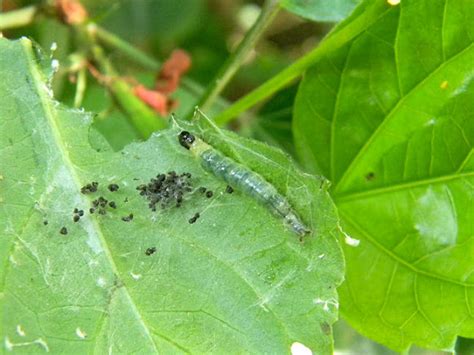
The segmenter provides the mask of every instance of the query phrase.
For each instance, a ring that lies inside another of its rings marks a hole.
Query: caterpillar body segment
[[[182,146],[190,150],[192,154],[200,159],[201,165],[204,169],[256,200],[266,207],[276,216],[283,219],[285,223],[290,227],[292,231],[302,237],[310,233],[310,231],[293,211],[292,207],[286,199],[277,191],[275,187],[265,180],[262,176],[230,158],[225,156],[208,144],[186,131],[182,131],[179,135],[179,141]]]

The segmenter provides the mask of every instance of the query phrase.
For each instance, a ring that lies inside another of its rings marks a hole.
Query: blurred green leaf
[[[238,132],[253,138],[280,148],[294,156],[295,154],[291,125],[294,101],[298,85],[293,85],[279,92],[273,97],[259,110],[258,115],[252,118],[248,124],[241,122],[242,126]]]
[[[285,353],[296,340],[320,353],[332,353],[331,324],[337,319],[337,288],[343,279],[343,258],[336,239],[339,235],[337,213],[321,179],[300,172],[289,158],[279,150],[223,132],[202,131],[216,147],[229,149],[250,168],[263,175],[284,193],[301,216],[318,233],[302,242],[265,208],[236,189],[233,194],[224,193],[226,184],[203,170],[198,160],[178,144],[176,128],[156,133],[146,142],[129,145],[119,152],[93,150],[89,144],[90,116],[78,110],[69,110],[51,99],[51,93],[30,41],[23,39],[14,43],[0,38],[0,108],[1,112],[0,155],[0,229],[4,232],[0,242],[0,336],[7,351],[67,353],[157,353],[206,352]],[[197,193],[188,194],[181,207],[152,212],[134,187],[161,173],[172,171],[192,173],[192,182],[214,191],[214,198],[208,199]],[[91,200],[101,195],[116,202],[118,209],[109,209],[106,215],[88,214]],[[80,194],[80,187],[92,181],[99,181],[99,193],[90,195]],[[76,224],[72,220],[74,207],[87,212]],[[104,187],[111,182],[119,183],[120,191],[112,193]],[[186,223],[197,211],[202,215],[195,224]],[[120,217],[134,213],[133,221],[126,223]],[[157,248],[153,255],[144,254],[149,247]],[[68,235],[59,234],[62,227],[68,228]]]
[[[337,22],[342,20],[350,14],[351,12],[361,0],[280,0],[283,7],[292,12],[304,18],[316,21]]]
[[[473,235],[474,197],[474,82],[473,78],[474,48],[474,2],[468,1],[402,0],[401,5],[380,13],[379,19],[346,45],[319,61],[315,67],[307,72],[298,92],[295,111],[294,132],[298,153],[307,166],[328,176],[333,183],[332,193],[345,226],[352,236],[362,239],[359,248],[345,248],[347,263],[346,281],[341,288],[341,310],[345,318],[360,332],[396,350],[404,350],[413,343],[423,347],[438,349],[453,349],[456,336],[474,337],[474,240]]]
[[[125,39],[130,40],[136,43],[144,43],[151,37],[162,42],[174,42],[188,35],[192,34],[193,30],[198,26],[204,7],[204,2],[191,0],[164,0],[142,1],[125,0],[119,1],[99,0],[84,0],[84,4],[98,21],[102,25],[117,35]]]

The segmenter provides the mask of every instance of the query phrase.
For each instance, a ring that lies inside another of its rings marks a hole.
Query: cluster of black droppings
[[[112,183],[113,184],[109,184],[108,187],[109,191],[113,192],[118,191],[119,187],[119,185]]]
[[[68,233],[68,229],[66,227],[62,227],[60,230],[60,234],[65,235],[69,234]]]
[[[198,212],[196,213],[195,213],[193,217],[192,217],[187,221],[191,224],[194,224],[200,216],[200,213]]]
[[[132,221],[134,216],[133,213],[131,213],[127,216],[125,216],[121,218],[123,220],[121,221],[128,222]]]
[[[230,194],[233,193],[234,189],[229,185],[227,185],[225,192]]]
[[[149,247],[151,248],[147,248],[145,252],[146,255],[149,256],[155,253],[157,249],[155,248],[157,247]]]
[[[138,186],[136,190],[140,191],[140,195],[148,199],[149,203],[148,206],[152,211],[156,211],[157,203],[163,209],[173,205],[180,208],[185,194],[192,191],[191,177],[191,173],[183,173],[179,175],[174,171],[171,171],[166,174],[158,174],[156,178],[152,178],[148,184],[143,184]]]
[[[87,184],[81,188],[81,193],[85,194],[97,192],[98,186],[98,182],[92,182]]]
[[[78,210],[80,209],[75,208],[73,212],[73,220],[74,222],[78,222],[83,215],[84,215],[84,211],[82,210]]]
[[[211,198],[213,195],[213,191],[209,190],[206,189],[208,188],[201,186],[203,187],[199,187],[197,191],[202,194],[206,194],[204,195],[208,198]]]
[[[89,211],[91,214],[96,212],[101,215],[105,215],[107,213],[106,208],[108,204],[109,201],[102,196],[101,196],[93,201],[92,202],[92,206],[89,210]]]

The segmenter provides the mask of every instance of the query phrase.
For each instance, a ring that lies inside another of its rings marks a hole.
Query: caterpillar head
[[[195,137],[190,133],[186,131],[182,131],[179,135],[178,138],[180,145],[181,145],[187,149],[190,149],[191,146],[195,140]]]

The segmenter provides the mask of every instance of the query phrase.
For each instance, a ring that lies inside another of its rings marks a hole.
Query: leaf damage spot
[[[451,192],[447,187],[439,189],[435,189],[430,186],[426,190],[417,200],[416,207],[413,211],[412,216],[415,230],[424,241],[430,241],[435,246],[448,246],[456,244],[458,233],[457,214],[456,209]]]
[[[446,80],[445,80],[440,84],[440,88],[444,90],[448,88],[449,84],[450,83]]]
[[[387,0],[387,3],[392,6],[396,6],[400,4],[401,0]]]

